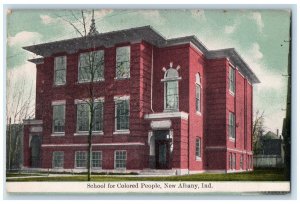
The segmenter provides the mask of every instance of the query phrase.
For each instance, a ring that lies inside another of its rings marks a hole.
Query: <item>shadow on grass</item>
[[[210,174],[206,173],[189,175],[178,176],[160,177],[161,176],[153,177],[140,177],[134,176],[129,177],[123,176],[101,175],[92,175],[92,181],[102,182],[111,181],[286,181],[284,174],[283,169],[256,169],[252,172],[233,173],[225,174]],[[40,181],[54,182],[63,181],[87,181],[87,175],[77,174],[79,175],[59,176],[45,176],[37,177],[29,178],[31,177],[25,178],[11,178],[7,177],[7,181],[19,182]]]

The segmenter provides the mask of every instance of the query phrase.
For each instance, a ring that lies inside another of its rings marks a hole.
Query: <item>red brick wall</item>
[[[189,52],[190,59],[189,60],[190,63],[189,68],[189,122],[190,120],[189,127],[189,169],[194,170],[203,170],[203,165],[205,157],[204,152],[205,145],[204,144],[204,138],[206,138],[204,131],[204,126],[203,121],[206,114],[206,106],[204,105],[206,89],[206,77],[204,73],[205,61],[202,53],[201,53],[193,47],[190,47]],[[199,73],[201,77],[201,87],[202,85],[201,92],[201,113],[196,113],[196,74]],[[197,137],[201,138],[201,160],[196,160],[196,139]]]

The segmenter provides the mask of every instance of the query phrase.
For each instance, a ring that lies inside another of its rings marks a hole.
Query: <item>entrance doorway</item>
[[[155,141],[155,165],[156,169],[169,169],[170,167],[170,156],[171,158],[170,151],[170,140],[168,137],[169,131],[164,130],[154,131]]]
[[[31,143],[30,141],[31,153],[31,167],[34,168],[39,168],[40,166],[40,153],[41,141],[40,136],[32,136]]]

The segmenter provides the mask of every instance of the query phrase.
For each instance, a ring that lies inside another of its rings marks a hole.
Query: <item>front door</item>
[[[34,168],[39,168],[40,166],[40,151],[41,143],[40,136],[32,136],[31,142],[30,147],[31,145],[31,167]]]
[[[170,149],[168,141],[164,140],[157,140],[155,143],[155,150],[156,159],[155,157],[156,163],[156,168],[159,169],[167,169],[169,166],[169,153],[170,153],[169,149]]]

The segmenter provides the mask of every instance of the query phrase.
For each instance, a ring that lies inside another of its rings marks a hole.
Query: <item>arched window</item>
[[[178,111],[179,103],[178,83],[178,80],[182,79],[179,77],[177,69],[172,68],[172,63],[170,63],[170,67],[169,69],[165,71],[164,79],[161,80],[164,82],[164,106],[164,110],[167,111]]]
[[[196,87],[196,97],[195,95],[196,103],[196,112],[199,112],[200,114],[201,110],[201,87],[202,89],[201,84],[201,77],[199,73],[197,73],[196,76],[196,83],[195,81]]]

